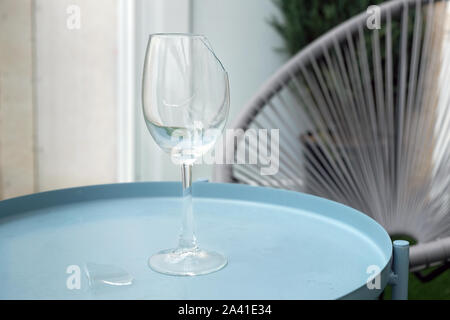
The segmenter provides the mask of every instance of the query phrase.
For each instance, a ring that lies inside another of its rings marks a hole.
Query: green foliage
[[[352,17],[366,10],[370,5],[375,5],[385,1],[383,0],[281,0],[272,0],[279,10],[281,14],[281,19],[273,17],[268,21],[284,40],[284,47],[282,51],[289,55],[293,55],[305,46],[332,28]]]
[[[412,273],[409,274],[408,298],[410,300],[450,300],[450,272],[446,271],[431,281],[426,283],[423,283]],[[389,286],[387,286],[384,292],[383,300],[392,300],[392,288]],[[421,272],[425,274],[432,271],[437,268],[433,267]]]

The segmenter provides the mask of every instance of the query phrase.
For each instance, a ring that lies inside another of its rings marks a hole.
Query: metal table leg
[[[393,258],[392,271],[391,278],[389,282],[392,287],[392,300],[404,300],[408,299],[408,288],[409,266],[409,242],[404,240],[395,240],[393,243]]]

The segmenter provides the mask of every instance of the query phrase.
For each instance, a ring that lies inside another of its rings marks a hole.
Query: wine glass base
[[[222,254],[212,251],[208,251],[197,248],[193,250],[173,249],[164,250],[157,253],[150,257],[149,262],[150,268],[157,272],[169,275],[184,276],[192,276],[208,274],[219,270],[226,266],[227,260]]]

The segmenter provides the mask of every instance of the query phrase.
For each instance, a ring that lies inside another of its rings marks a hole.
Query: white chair
[[[312,43],[292,58],[271,77],[238,116],[231,128],[254,129],[279,129],[279,171],[274,175],[261,175],[259,170],[265,165],[238,164],[216,165],[214,180],[275,187],[307,192],[346,204],[367,214],[384,226],[391,235],[409,235],[419,242],[409,250],[411,271],[418,271],[428,266],[442,263],[441,272],[449,267],[450,247],[450,7],[448,1],[394,0],[380,5],[380,29],[367,27],[376,23],[376,16],[363,13],[338,26]],[[236,160],[236,151],[243,147],[253,152],[257,151],[257,139],[238,137],[237,144],[230,142],[224,151]]]

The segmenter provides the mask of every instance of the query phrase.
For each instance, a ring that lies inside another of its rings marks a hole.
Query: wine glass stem
[[[196,239],[194,231],[194,221],[192,199],[192,164],[181,164],[182,177],[183,195],[183,200],[182,225],[181,232],[179,240],[179,249],[186,250],[195,250],[197,247]]]

